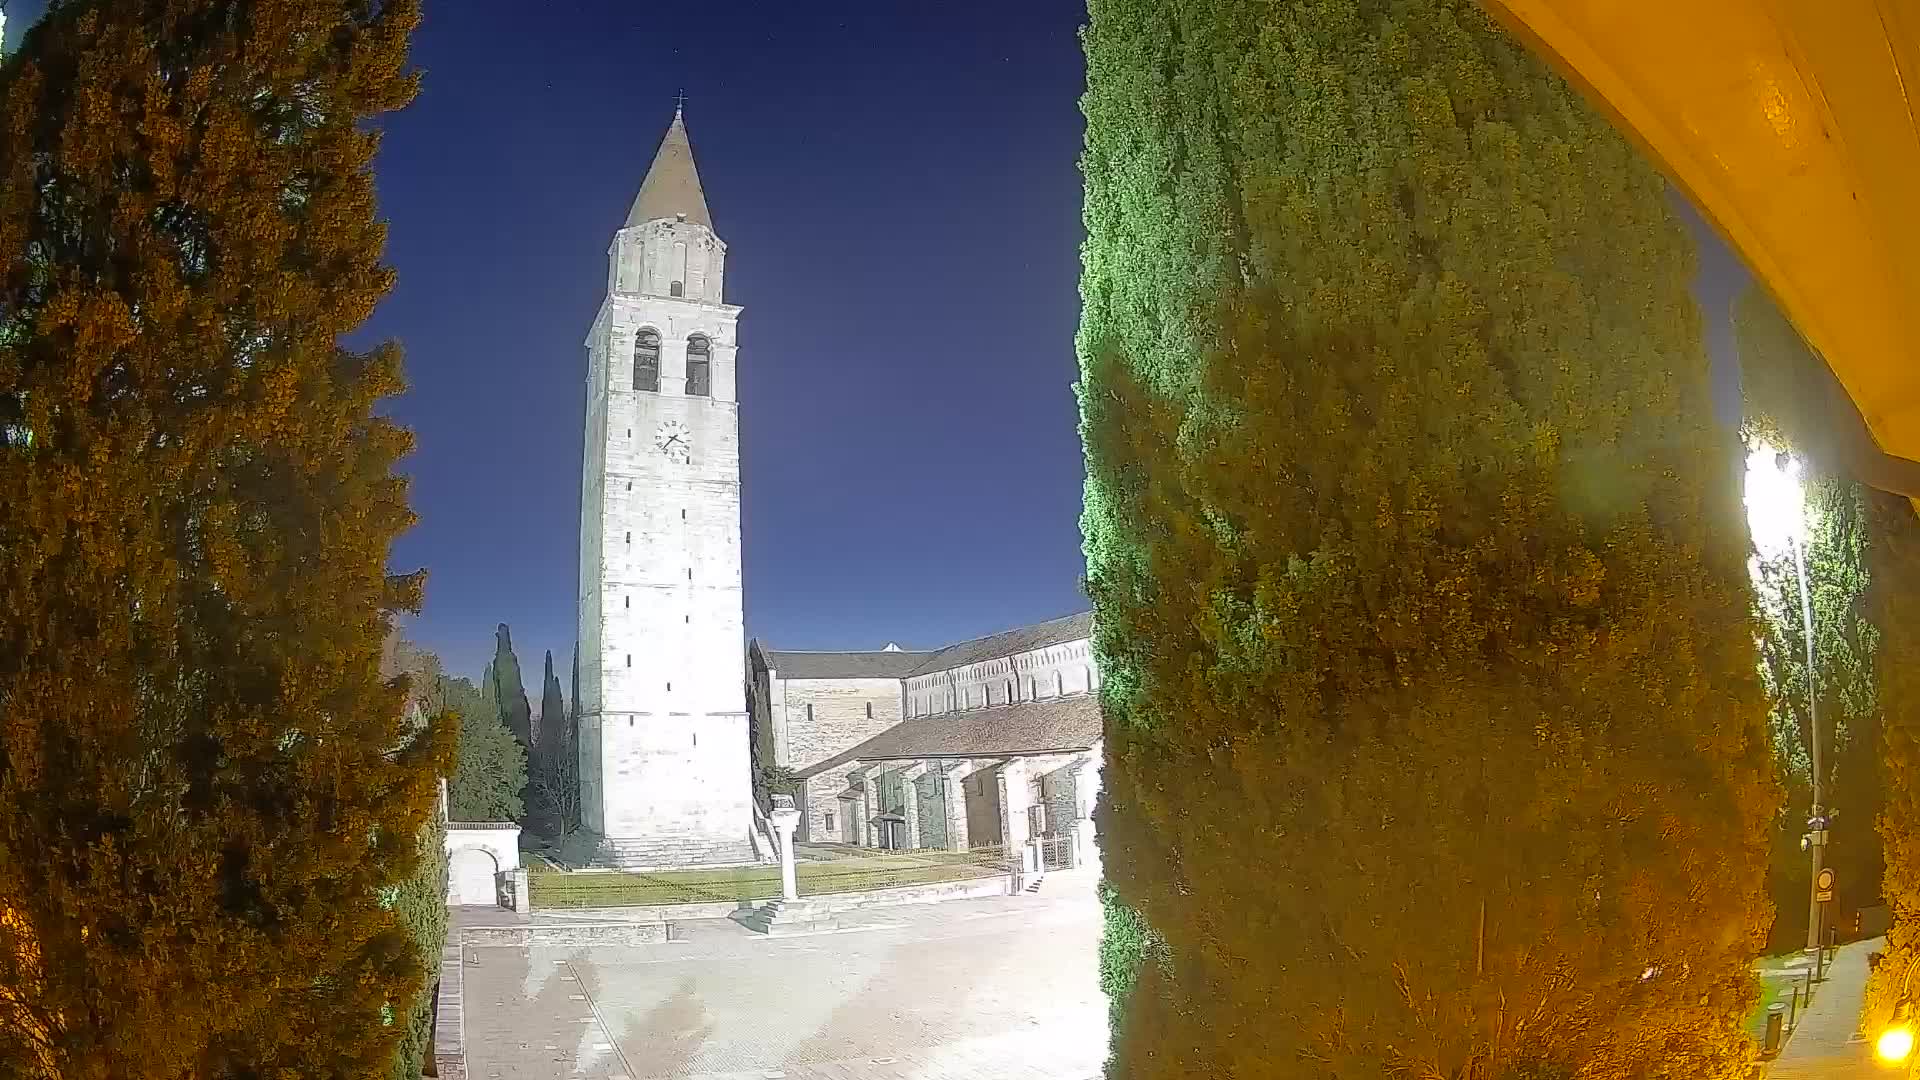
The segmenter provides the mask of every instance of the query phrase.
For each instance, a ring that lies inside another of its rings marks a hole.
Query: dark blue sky
[[[1007,0],[932,6],[883,1],[819,4],[431,1],[413,55],[426,76],[419,100],[390,121],[378,174],[399,284],[370,329],[404,342],[414,389],[393,410],[419,437],[410,470],[421,524],[397,545],[395,565],[430,568],[426,613],[410,632],[458,670],[478,672],[497,621],[511,622],[524,668],[536,669],[545,648],[564,666],[573,643],[584,336],[605,288],[605,255],[684,86],[687,121],[717,231],[729,243],[728,300],[742,305],[740,371],[748,632],[790,648],[934,644],[1078,610],[1080,465],[1073,395],[1079,229],[1079,4]]]
[[[421,523],[396,546],[395,566],[430,569],[426,610],[408,632],[461,673],[476,674],[491,653],[493,625],[509,621],[534,696],[543,649],[565,672],[574,636],[584,336],[605,287],[605,254],[684,87],[690,135],[717,230],[729,245],[728,300],[745,306],[739,334],[747,630],[785,648],[930,646],[1079,609],[1081,464],[1072,389],[1077,302],[1082,4],[1068,0],[988,0],[938,5],[862,0],[820,4],[640,4],[627,0],[429,0],[413,57],[426,76],[420,99],[388,122],[378,179],[399,284],[368,330],[403,342],[413,389],[391,411],[417,433],[418,451],[406,462]],[[1702,225],[1702,302],[1722,379],[1724,418],[1737,406],[1724,313],[1744,271]]]

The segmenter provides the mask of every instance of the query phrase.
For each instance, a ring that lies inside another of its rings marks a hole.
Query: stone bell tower
[[[628,867],[711,865],[755,861],[748,727],[742,672],[743,618],[735,324],[741,309],[722,302],[726,248],[712,227],[681,112],[677,110],[635,200],[610,247],[605,297],[587,337],[588,383],[582,494],[579,630],[581,656],[579,753],[583,838],[595,859]]]

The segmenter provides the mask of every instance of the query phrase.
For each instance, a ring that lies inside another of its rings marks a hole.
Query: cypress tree
[[[541,718],[541,729],[538,733],[538,741],[543,759],[550,758],[563,751],[567,742],[567,732],[566,709],[559,681],[555,672],[552,654],[550,650],[545,653]]]
[[[1464,0],[1308,0],[1292,5],[1096,0],[1089,14],[1081,403],[1088,476],[1083,523],[1106,713],[1103,863],[1132,936],[1107,954],[1121,1011],[1111,1069],[1116,1076],[1727,1076],[1752,1054],[1739,1022],[1756,993],[1748,966],[1765,931],[1765,828],[1774,806],[1731,438],[1715,433],[1689,244],[1660,179],[1574,93]]]
[[[534,748],[530,706],[517,657],[513,649],[508,625],[503,623],[496,627],[496,654],[488,670],[489,689],[499,708],[502,720],[530,756]]]
[[[371,174],[380,117],[415,93],[405,54],[418,13],[412,0],[268,3],[263,0],[69,0],[53,4],[0,67],[0,906],[0,1074],[100,1078],[364,1077],[388,1069],[402,1029],[390,1019],[418,997],[424,966],[384,891],[414,877],[447,744],[436,725],[415,734],[401,716],[407,685],[379,673],[393,612],[418,607],[420,578],[387,574],[392,541],[413,520],[395,464],[411,442],[375,405],[402,389],[398,348],[343,346],[391,286]]]
[[[547,651],[545,658],[541,717],[537,735],[538,749],[533,764],[529,791],[536,792],[540,825],[551,836],[563,837],[576,822],[578,810],[576,751],[573,726],[554,667],[552,653]]]

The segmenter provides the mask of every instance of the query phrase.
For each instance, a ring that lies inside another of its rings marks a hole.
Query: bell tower
[[[744,648],[735,326],[741,308],[723,302],[726,247],[712,227],[681,112],[677,109],[631,209],[609,248],[606,295],[586,339],[588,376],[580,551],[579,635],[581,659],[579,748],[583,842],[596,860],[634,868],[754,862],[748,723],[741,669]]]

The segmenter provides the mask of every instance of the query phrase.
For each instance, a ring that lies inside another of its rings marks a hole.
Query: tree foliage
[[[420,842],[420,863],[418,873],[386,893],[386,902],[407,927],[420,962],[428,973],[437,973],[448,928],[447,892],[448,874],[445,824],[436,815],[422,831]],[[418,1080],[423,1074],[423,1066],[432,1055],[432,1036],[437,978],[430,974],[409,1006],[404,1003],[394,1011],[404,1018],[404,1026],[388,1072],[390,1080]]]
[[[1749,966],[1765,928],[1765,829],[1774,807],[1732,440],[1713,431],[1707,363],[1691,293],[1692,248],[1658,177],[1574,93],[1464,1],[1309,0],[1289,6],[1101,0],[1090,6],[1080,402],[1089,474],[1083,523],[1107,718],[1102,862],[1119,899],[1165,946],[1125,995],[1112,1068],[1119,1076],[1707,1077],[1735,1075],[1752,1051],[1739,1023],[1755,993]]]
[[[491,696],[503,721],[529,756],[534,750],[531,710],[517,657],[512,646],[509,625],[502,623],[496,627],[496,655],[487,670],[483,687]]]
[[[1786,450],[1804,450],[1807,444],[1819,441],[1809,436],[1812,428],[1825,422],[1825,417],[1809,410],[1801,373],[1808,363],[1819,363],[1796,329],[1757,283],[1752,283],[1734,300],[1731,315],[1740,365],[1743,405],[1743,425],[1749,438]]]
[[[437,811],[421,832],[419,864],[413,876],[382,893],[383,903],[401,918],[429,975],[410,1004],[404,999],[394,1002],[393,1014],[404,1019],[404,1026],[389,1069],[390,1080],[418,1080],[430,1055],[438,971],[447,933],[448,866],[445,821]],[[389,679],[405,675],[408,690],[407,713],[416,730],[429,722],[437,723],[457,745],[460,720],[439,701],[443,666],[438,656],[406,639],[396,627],[387,638],[381,672]]]
[[[418,606],[420,579],[387,575],[392,540],[411,523],[404,481],[392,471],[410,438],[374,408],[402,388],[397,347],[355,351],[342,345],[391,286],[371,174],[379,115],[406,104],[416,88],[405,55],[417,14],[412,0],[276,3],[263,0],[69,0],[55,3],[0,65],[0,909],[0,1074],[93,1078],[362,1077],[386,1072],[401,1032],[382,1018],[417,995],[426,973],[384,891],[413,878],[448,741],[437,725],[413,734],[401,717],[406,686],[379,673],[392,612]]]
[[[1834,819],[1826,861],[1838,873],[1842,913],[1877,902],[1882,873],[1880,842],[1873,824],[1880,810],[1880,717],[1873,666],[1880,633],[1866,616],[1868,578],[1865,490],[1850,481],[1819,476],[1808,483],[1806,543],[1801,551],[1812,601],[1817,714],[1821,731],[1823,803]],[[1751,566],[1761,618],[1760,655],[1777,769],[1787,795],[1774,824],[1770,887],[1777,912],[1768,949],[1789,949],[1806,942],[1811,863],[1801,847],[1810,807],[1812,774],[1806,633],[1798,568],[1791,550],[1757,554]]]
[[[524,814],[524,794],[528,780],[527,754],[486,694],[466,678],[442,677],[437,683],[429,705],[434,711],[451,714],[460,720],[457,759],[448,784],[449,816],[454,821],[477,822],[519,821]]]
[[[549,650],[545,657],[542,701],[536,751],[532,764],[529,786],[540,828],[552,837],[563,838],[579,823],[579,801],[576,729],[567,708]]]
[[[565,700],[555,669],[551,650],[545,653],[544,664],[542,703],[540,715],[540,730],[536,736],[538,744],[544,752],[564,744],[567,730]]]
[[[1800,553],[1808,581],[1814,628],[1814,685],[1821,731],[1823,801],[1833,820],[1825,862],[1836,870],[1839,882],[1836,915],[1841,918],[1880,899],[1883,851],[1874,821],[1882,810],[1880,710],[1875,665],[1880,632],[1869,617],[1868,491],[1852,480],[1831,473],[1834,462],[1809,459],[1800,449],[1818,443],[1808,432],[1825,419],[1804,407],[1804,370],[1822,363],[1763,291],[1753,284],[1734,302],[1733,324],[1741,362],[1746,433],[1749,440],[1778,449],[1795,449],[1805,472],[1805,543]],[[1761,659],[1777,766],[1788,795],[1775,822],[1770,882],[1777,914],[1769,942],[1770,951],[1805,944],[1812,866],[1801,846],[1811,802],[1811,722],[1806,633],[1798,567],[1790,549],[1756,552],[1751,568],[1761,619]]]
[[[1883,894],[1895,918],[1885,948],[1887,959],[1870,978],[1863,1020],[1866,1030],[1876,1030],[1891,1018],[1903,985],[1916,978],[1913,965],[1920,962],[1920,728],[1920,520],[1909,500],[1877,492],[1869,493],[1868,527],[1872,583],[1869,593],[1870,618],[1882,632],[1875,670],[1881,711],[1882,779],[1884,798],[1877,826],[1884,852]]]

